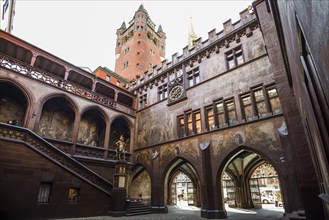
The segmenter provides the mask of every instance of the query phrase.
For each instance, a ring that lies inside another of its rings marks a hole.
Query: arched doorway
[[[137,165],[133,172],[130,186],[129,191],[129,197],[130,197],[132,201],[144,201],[142,202],[149,205],[151,202],[151,179],[149,174],[146,169],[142,166],[141,165]]]
[[[175,205],[181,208],[185,208],[189,206],[193,206],[200,207],[201,205],[201,196],[200,181],[196,171],[194,167],[188,162],[182,159],[177,159],[171,166],[168,171],[166,175],[165,181],[166,185],[165,189],[166,195],[165,193],[166,200],[168,205]]]
[[[72,106],[65,98],[61,97],[55,97],[47,100],[43,106],[37,133],[44,137],[53,139],[57,139],[61,140],[70,141],[72,140],[72,133],[75,116],[75,113]]]
[[[256,209],[267,209],[270,215],[279,215],[283,213],[282,203],[279,178],[275,169],[270,162],[258,154],[249,150],[240,150],[229,159],[221,175],[221,181],[223,200],[225,203],[225,208],[228,213],[228,217],[230,217],[229,211],[234,212],[234,209],[239,211],[244,210],[254,210],[247,214],[252,213],[257,216],[260,212]]]
[[[189,205],[194,205],[194,196],[195,198],[194,191],[194,187],[193,183],[189,177],[183,172],[182,171],[178,171],[173,177],[171,182],[170,180],[170,202],[172,205],[176,205],[180,207],[185,207]]]
[[[276,207],[281,207],[283,206],[281,193],[280,185],[277,172],[276,171],[272,165],[266,162],[263,162],[265,163],[259,165],[251,174],[250,178],[249,179],[249,183],[250,187],[254,186],[254,188],[251,188],[252,199],[254,204],[258,202],[260,201],[253,201],[256,199],[256,200],[260,200],[261,205],[262,204],[275,204]],[[259,197],[258,195],[253,197],[253,191],[259,192]]]
[[[15,124],[23,126],[27,108],[28,103],[27,102],[25,95],[14,85],[10,83],[6,82],[0,82],[0,122],[7,123]]]
[[[79,128],[78,139],[78,143],[79,143],[95,147],[104,147],[106,124],[103,116],[99,110],[95,109],[90,109],[83,113],[80,123]]]

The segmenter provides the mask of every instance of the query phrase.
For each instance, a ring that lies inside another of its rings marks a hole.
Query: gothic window
[[[140,109],[146,107],[147,103],[147,94],[145,94],[139,97],[139,107]]]
[[[194,70],[188,72],[187,75],[188,83],[188,87],[191,87],[199,83],[200,81],[199,68],[197,68],[193,69]]]
[[[269,86],[271,87],[267,87],[266,90],[268,95],[270,106],[270,110],[273,114],[274,115],[282,113],[281,106],[277,90],[275,86]]]
[[[138,42],[138,46],[141,46],[141,42],[139,40]]]
[[[243,118],[247,121],[249,121],[253,120],[253,116],[254,116],[252,104],[250,93],[246,93],[248,94],[241,95],[240,97],[242,109]]]
[[[178,136],[180,137],[196,134],[201,133],[201,117],[200,110],[195,110],[197,111],[188,111],[184,113],[184,115],[178,117]]]
[[[137,63],[136,66],[136,68],[139,68],[139,63]]]
[[[120,81],[117,81],[116,84],[118,86],[120,86]]]
[[[232,98],[223,101],[223,100],[216,101],[214,104],[214,115],[216,115],[213,126],[207,128],[211,130],[217,127],[218,128],[234,125],[237,123],[237,118],[236,114],[235,107],[234,99]]]
[[[124,55],[128,54],[129,50],[129,47],[124,50]]]
[[[237,118],[236,114],[235,107],[234,99],[232,98],[233,99],[229,99],[225,101],[225,112],[227,112],[227,115],[228,125],[235,125],[237,122]]]
[[[159,101],[163,100],[167,98],[167,93],[168,95],[167,90],[167,84],[165,84],[163,85],[158,87],[158,101]]]
[[[68,197],[70,202],[78,202],[78,201],[80,194],[80,189],[78,188],[70,188],[68,193]]]
[[[137,56],[140,56],[140,52],[137,52]]]
[[[184,114],[183,116],[179,116],[178,119],[178,135],[179,137],[183,137],[185,133],[184,130],[185,132],[185,125]]]
[[[226,53],[227,68],[230,69],[231,69],[240,65],[244,63],[243,54],[242,55],[242,50],[241,46],[238,47]]]
[[[240,95],[242,114],[243,118],[247,121],[250,121],[254,119],[254,117],[262,118],[267,117],[271,111],[273,115],[282,113],[281,106],[277,91],[274,85],[270,85],[265,87],[261,86],[251,89],[251,91],[247,93]]]
[[[43,182],[41,183],[40,184],[39,192],[38,194],[38,198],[37,202],[40,203],[49,203],[51,194],[52,183],[47,182]]]
[[[110,76],[106,75],[106,81],[110,81]]]
[[[128,66],[128,61],[127,61],[123,64],[123,68],[127,68]]]
[[[193,126],[194,133],[199,134],[197,133],[201,133],[201,116],[200,111],[194,111],[193,114],[194,128]]]
[[[253,94],[256,106],[256,110],[260,118],[265,117],[266,117],[267,109],[265,102],[265,96],[264,98],[263,88],[261,87],[259,87],[253,90]]]
[[[214,111],[213,106],[210,106],[206,107],[206,116],[207,120],[206,121],[207,125],[206,125],[208,130],[212,130],[216,127],[215,124],[214,115]]]
[[[218,127],[223,127],[225,123],[224,107],[223,101],[219,101],[215,103],[215,109],[217,117],[217,123]]]

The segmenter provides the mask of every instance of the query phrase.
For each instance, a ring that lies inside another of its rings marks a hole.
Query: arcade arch
[[[104,116],[98,109],[93,108],[87,110],[82,114],[79,126],[78,140],[76,141],[79,143],[95,147],[104,147],[105,137],[106,128],[106,124]]]
[[[138,200],[142,200],[145,204],[151,204],[151,178],[148,172],[143,166],[138,164],[135,168],[132,175],[131,182],[129,190],[129,195],[132,201]]]
[[[120,140],[121,135],[127,147],[130,146],[131,131],[129,123],[124,118],[120,117],[119,117],[117,118],[116,118],[112,121],[110,131],[110,139],[109,148],[114,150],[117,148],[116,144],[118,140]],[[131,149],[125,149],[129,151]]]
[[[23,126],[25,121],[26,115],[28,108],[29,103],[27,98],[20,88],[19,88],[15,85],[9,82],[4,81],[0,81],[0,122],[6,123],[9,122],[15,122],[19,125]]]
[[[43,105],[41,114],[38,126],[37,133],[42,136],[47,138],[58,139],[68,141],[72,141],[72,136],[73,126],[75,118],[75,112],[73,106],[63,97],[54,97],[47,100]]]
[[[262,208],[266,204],[271,203],[276,206],[282,206],[282,199],[279,178],[277,172],[270,162],[258,154],[250,150],[241,150],[230,157],[220,175],[221,187],[224,202],[226,202],[227,206],[233,208]]]
[[[199,207],[201,206],[201,193],[200,180],[196,170],[189,162],[179,157],[176,161],[174,161],[168,170],[165,177],[165,203],[168,205],[176,205],[183,208],[187,206],[192,205]]]

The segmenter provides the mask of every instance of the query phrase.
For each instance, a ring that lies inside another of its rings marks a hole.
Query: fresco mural
[[[45,103],[42,111],[37,133],[42,136],[54,139],[58,139],[67,141],[71,141],[72,137],[71,138],[74,121],[75,115],[73,111],[70,107],[68,102],[63,98],[54,98],[49,100]]]
[[[106,125],[102,116],[97,110],[90,110],[86,112],[82,115],[82,116],[79,127],[78,139],[78,143],[89,145],[95,147],[97,146],[104,147],[104,143],[105,135]]]
[[[151,199],[151,180],[149,175],[146,170],[144,170],[135,178],[132,181],[129,195],[132,200],[140,200],[142,199],[144,203],[150,203]]]
[[[0,97],[0,122],[7,123],[8,121],[12,121],[15,120],[20,122],[21,124],[24,120],[24,119],[26,108],[24,104],[17,100],[13,98],[9,97]]]
[[[170,140],[172,137],[172,127],[173,129],[172,121],[168,119],[169,118],[164,116],[162,117],[158,117],[160,116],[155,113],[154,109],[149,109],[149,111],[141,113],[141,116],[137,118],[139,119],[137,122],[138,126],[137,133],[137,141],[138,147],[142,147],[151,145],[159,143]],[[165,112],[162,113],[165,114]]]
[[[224,148],[229,148],[233,146],[240,146],[242,145],[253,146],[261,144],[262,146],[266,146],[272,151],[279,151],[279,146],[277,134],[275,127],[280,127],[272,122],[260,122],[262,123],[251,124],[237,128],[224,131],[225,132],[216,133],[211,136],[212,144],[214,151],[214,155],[217,157]]]

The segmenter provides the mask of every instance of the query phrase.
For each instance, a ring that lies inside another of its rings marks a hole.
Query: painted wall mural
[[[97,111],[92,111],[92,110],[84,113],[80,122],[79,128],[78,139],[78,143],[83,143],[81,144],[89,145],[95,147],[97,146],[104,147],[104,143],[105,135],[106,125],[103,119]]]
[[[241,127],[224,131],[219,133],[216,133],[211,136],[211,140],[213,149],[214,156],[218,156],[222,150],[226,148],[230,148],[233,146],[249,146],[251,147],[256,145],[260,145],[265,146],[272,151],[278,151],[280,146],[278,142],[277,132],[275,128],[279,127],[279,124],[277,125],[272,122],[261,122],[259,123],[251,124]]]
[[[149,175],[146,170],[145,170],[141,172],[132,182],[130,190],[129,195],[132,200],[137,200],[141,199],[146,203],[150,203],[151,199],[151,180]]]
[[[9,121],[17,120],[18,121],[21,123],[23,122],[25,114],[26,107],[22,103],[18,101],[13,98],[9,97],[2,97],[0,100],[0,122],[6,123]]]
[[[172,132],[173,128],[172,121],[170,120],[165,120],[169,117],[164,116],[160,116],[167,113],[163,112],[158,112],[158,114],[156,114],[154,109],[149,109],[148,111],[142,112],[140,117],[137,118],[140,119],[136,122],[138,123],[137,134],[138,139],[137,140],[138,147],[148,146],[151,145],[163,142],[171,139],[172,137]]]
[[[37,133],[42,136],[54,139],[58,139],[62,140],[71,141],[72,137],[71,138],[74,121],[75,116],[73,110],[69,107],[67,102],[60,99],[53,99],[55,100],[50,100],[46,102],[44,106],[42,111],[41,116],[39,123],[38,131]]]

